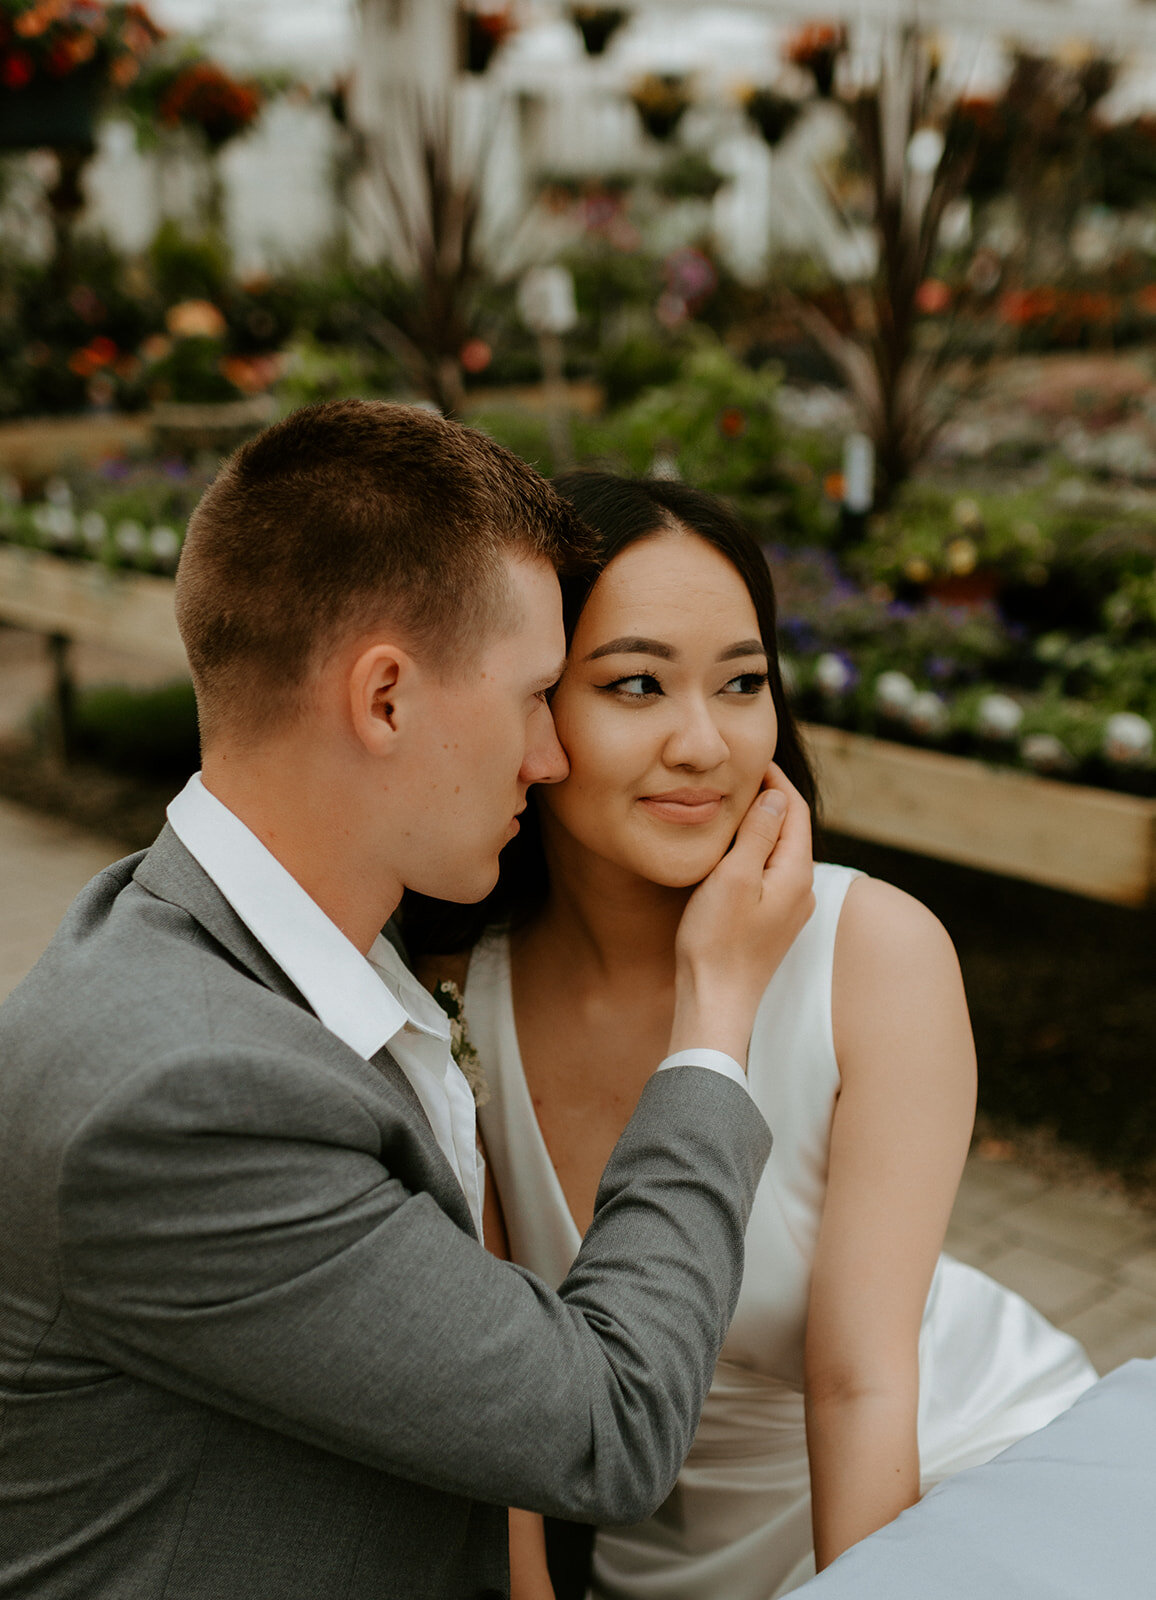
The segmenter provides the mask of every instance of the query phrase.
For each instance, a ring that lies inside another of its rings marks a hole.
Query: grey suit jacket
[[[457,1600],[506,1594],[505,1504],[596,1522],[640,1519],[667,1493],[689,1444],[740,1284],[746,1216],[770,1143],[765,1123],[738,1086],[701,1068],[671,1069],[652,1080],[604,1175],[594,1225],[560,1294],[480,1248],[462,1195],[403,1073],[385,1052],[370,1065],[327,1031],[167,828],[150,851],[109,868],[82,892],[38,966],[0,1009],[0,1596],[48,1600]]]

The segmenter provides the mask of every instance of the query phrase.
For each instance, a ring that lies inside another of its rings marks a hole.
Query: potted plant
[[[771,149],[775,148],[795,124],[802,109],[801,103],[796,99],[768,87],[750,89],[744,98],[743,105],[748,117]]]
[[[593,56],[603,54],[612,37],[630,17],[627,8],[577,4],[570,7],[571,19],[581,35],[586,53]]]
[[[477,75],[485,73],[494,55],[509,34],[515,31],[516,26],[510,5],[463,9],[460,14],[463,33],[462,54],[465,71]]]
[[[143,60],[163,35],[140,4],[103,5],[97,0],[0,0],[0,148],[92,148],[94,119],[101,94],[108,89],[123,90],[137,77]]]
[[[691,101],[684,76],[670,74],[649,74],[635,81],[629,96],[637,110],[646,132],[662,143],[671,138]]]
[[[847,41],[846,29],[841,25],[817,23],[804,26],[791,39],[785,52],[788,60],[810,72],[814,80],[817,92],[822,98],[829,98],[833,92],[836,63],[846,47]]]

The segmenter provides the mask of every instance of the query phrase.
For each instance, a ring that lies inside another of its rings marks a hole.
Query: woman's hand
[[[676,943],[676,1001],[670,1053],[693,1047],[714,1048],[745,1063],[754,1016],[765,988],[814,908],[810,818],[806,803],[778,767],[771,765],[764,787],[745,816],[729,852],[691,896],[681,921]]]

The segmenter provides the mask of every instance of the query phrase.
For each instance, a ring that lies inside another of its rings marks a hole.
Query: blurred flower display
[[[86,68],[116,88],[125,89],[139,74],[142,62],[165,35],[142,4],[105,4],[100,0],[0,0],[0,86],[9,91],[25,90],[44,83],[60,83]]]
[[[159,123],[166,128],[193,127],[203,135],[210,149],[216,151],[249,128],[257,118],[265,97],[258,83],[239,81],[214,61],[198,60],[178,69],[157,96],[156,113]]]

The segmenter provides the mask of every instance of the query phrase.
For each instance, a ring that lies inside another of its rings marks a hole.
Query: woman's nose
[[[729,748],[704,702],[691,702],[678,708],[677,720],[666,743],[664,755],[667,765],[691,767],[696,770],[712,770],[728,757]]]

